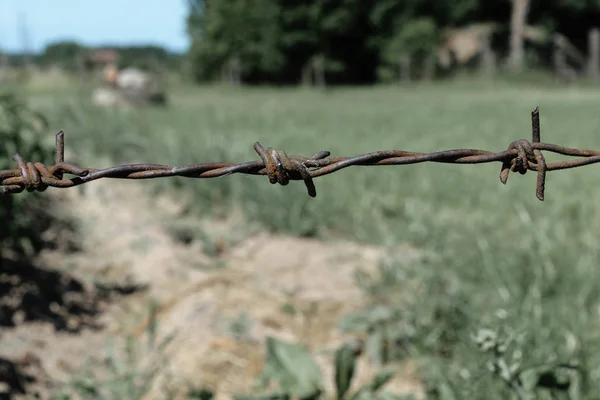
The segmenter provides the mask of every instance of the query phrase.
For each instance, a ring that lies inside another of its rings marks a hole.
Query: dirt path
[[[80,282],[84,292],[94,293],[98,327],[88,326],[75,317],[69,322],[75,329],[58,329],[47,321],[26,321],[1,331],[0,358],[17,359],[33,354],[47,378],[44,382],[54,385],[86,374],[87,368],[96,379],[110,379],[115,373],[105,366],[127,361],[123,356],[129,339],[133,338],[139,353],[133,365],[141,372],[161,366],[147,382],[137,382],[140,387],[150,387],[146,399],[181,398],[173,390],[201,384],[216,391],[217,398],[227,398],[232,393],[248,393],[262,367],[264,341],[267,336],[304,343],[314,352],[331,388],[332,376],[331,361],[332,351],[345,339],[336,327],[343,314],[362,305],[361,294],[352,282],[355,268],[373,268],[384,254],[381,248],[344,242],[325,243],[321,241],[268,235],[257,230],[236,214],[218,222],[208,217],[193,223],[194,227],[206,239],[186,244],[175,238],[171,221],[176,220],[180,207],[173,199],[151,195],[142,183],[106,180],[87,185],[82,193],[77,189],[50,192],[69,205],[70,212],[81,221],[83,251],[75,253],[47,252],[40,261],[55,268],[58,273]],[[390,383],[390,390],[420,394],[419,382],[408,365],[406,371]],[[358,369],[357,383],[366,381],[375,371],[364,359]],[[417,251],[407,248],[401,250],[406,257],[417,257]],[[64,302],[50,306],[58,312]],[[114,345],[114,353],[107,346],[111,341]]]

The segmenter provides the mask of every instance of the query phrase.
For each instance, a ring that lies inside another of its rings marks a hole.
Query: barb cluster
[[[495,153],[483,150],[467,149],[457,149],[428,153],[420,153],[396,150],[374,152],[352,157],[330,157],[330,151],[320,151],[311,157],[289,156],[283,151],[270,148],[264,149],[258,142],[253,146],[261,160],[238,164],[228,163],[204,163],[181,167],[153,164],[129,164],[102,169],[82,168],[64,161],[64,134],[61,130],[56,136],[56,146],[55,165],[48,167],[41,163],[25,162],[18,152],[13,158],[19,169],[0,171],[1,194],[12,194],[24,191],[43,191],[50,187],[64,188],[76,186],[101,178],[144,179],[178,176],[193,178],[214,178],[237,173],[256,175],[266,175],[272,184],[286,185],[292,180],[303,180],[311,197],[317,196],[313,179],[352,166],[369,166],[400,165],[430,162],[457,164],[476,164],[494,162],[502,162],[500,177],[501,183],[506,184],[510,171],[524,174],[529,170],[537,172],[536,196],[543,201],[546,175],[547,171],[572,168],[600,162],[600,152],[588,150],[568,148],[540,142],[540,129],[539,110],[537,106],[532,112],[532,141],[521,139],[510,144],[507,150]],[[542,150],[569,156],[580,157],[574,160],[546,163]],[[72,175],[70,179],[63,178],[65,174]]]

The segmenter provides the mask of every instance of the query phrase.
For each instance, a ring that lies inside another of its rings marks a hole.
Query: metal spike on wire
[[[600,162],[600,151],[576,149],[541,142],[539,111],[537,107],[531,112],[532,124],[532,141],[521,139],[510,144],[507,150],[495,153],[490,151],[471,149],[455,149],[429,153],[421,153],[398,150],[386,150],[373,152],[353,157],[330,157],[330,151],[320,151],[311,157],[289,156],[283,151],[270,148],[265,149],[258,142],[253,145],[261,160],[237,164],[221,162],[212,162],[180,167],[154,164],[130,164],[111,167],[104,169],[83,168],[64,161],[64,134],[61,130],[56,136],[55,165],[48,167],[41,163],[25,162],[22,156],[17,153],[13,157],[18,169],[0,171],[1,194],[15,194],[25,190],[43,192],[49,187],[64,188],[73,187],[102,178],[135,179],[146,179],[177,176],[191,178],[215,178],[237,173],[253,175],[266,175],[271,183],[285,186],[292,180],[303,180],[311,197],[316,197],[316,190],[313,179],[322,176],[327,175],[351,166],[368,166],[403,165],[430,162],[453,164],[477,164],[495,162],[502,162],[500,180],[505,185],[510,171],[524,174],[529,170],[537,172],[536,196],[540,200],[544,200],[545,179],[548,171],[573,168]],[[580,157],[573,160],[546,163],[542,150],[567,156]],[[73,176],[65,179],[65,174]]]

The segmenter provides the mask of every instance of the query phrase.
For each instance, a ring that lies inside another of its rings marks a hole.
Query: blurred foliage
[[[42,65],[47,65],[45,66],[53,65],[58,66],[66,70],[76,71],[78,67],[77,59],[85,53],[85,47],[78,42],[70,41],[62,41],[60,42],[51,43],[47,45],[41,55],[39,56],[37,61]]]
[[[222,2],[212,3],[202,15],[192,14],[188,19],[189,23],[200,24],[204,27],[202,33],[202,40],[193,42],[190,52],[194,61],[193,66],[193,72],[198,79],[217,77],[221,72],[221,67],[228,62],[231,58],[239,55],[244,61],[244,65],[248,65],[247,60],[252,60],[251,68],[256,68],[268,71],[282,68],[283,57],[276,43],[279,33],[277,29],[277,7],[275,3],[267,0],[256,0],[256,4],[246,1],[237,1],[230,4]],[[190,32],[194,32],[194,28],[190,26]],[[244,71],[249,74],[253,71]]]
[[[412,64],[411,69],[413,75],[421,73],[425,70],[425,65],[430,57],[435,56],[434,50],[438,40],[438,35],[437,28],[432,18],[418,18],[398,26],[397,30],[383,48],[381,53],[382,61],[377,74],[384,79],[389,79],[398,75],[398,66],[400,57],[404,55],[409,56]]]
[[[51,163],[53,158],[52,144],[43,140],[48,137],[47,132],[48,125],[44,116],[30,109],[16,95],[9,93],[2,93],[0,97],[0,140],[3,145],[4,156],[0,160],[0,170],[11,169],[17,169],[12,157],[17,151],[26,159],[31,159],[37,162]],[[0,231],[0,251],[10,249],[12,253],[21,256],[31,256],[41,249],[44,243],[42,236],[43,231],[48,228],[52,221],[48,200],[40,197],[37,193],[22,195],[0,196],[0,220],[2,224]]]
[[[507,0],[455,0],[442,2],[435,0],[339,0],[296,2],[284,0],[188,0],[187,32],[191,39],[191,47],[188,54],[191,72],[195,79],[201,81],[218,79],[233,57],[240,61],[242,80],[251,83],[299,83],[304,66],[316,55],[324,55],[327,81],[331,83],[368,83],[380,78],[389,79],[391,66],[397,64],[398,54],[407,52],[417,58],[415,70],[419,70],[423,55],[432,53],[442,30],[486,22],[497,22],[504,32],[503,39],[493,44],[501,55],[506,53],[508,46],[508,31],[512,2]],[[554,0],[544,2],[531,0],[528,24],[549,28],[569,37],[582,52],[587,51],[587,31],[600,20],[600,3],[596,1]]]
[[[382,264],[375,274],[357,273],[357,282],[371,301],[365,309],[346,316],[342,322],[343,331],[366,335],[365,352],[371,361],[383,365],[396,361],[408,359],[417,360],[420,366],[419,374],[423,379],[430,399],[529,399],[596,399],[600,394],[599,388],[588,383],[598,373],[597,354],[598,337],[594,332],[597,328],[594,322],[571,324],[560,314],[572,307],[565,304],[565,308],[551,317],[554,321],[551,328],[548,322],[536,321],[522,306],[527,303],[530,290],[541,291],[542,282],[529,282],[533,287],[519,296],[515,286],[522,285],[518,280],[482,283],[466,276],[470,274],[454,262],[450,271],[448,260],[429,260],[412,265],[393,262]],[[504,302],[498,302],[493,295],[495,284],[508,286]],[[551,299],[540,299],[540,303],[550,303]],[[546,304],[541,304],[548,313],[552,312]],[[519,261],[511,259],[516,269]]]
[[[181,56],[180,54],[174,53],[162,47],[158,46],[147,45],[145,46],[109,46],[108,49],[113,49],[120,55],[120,67],[132,66],[144,69],[152,69],[158,66],[166,68],[176,68],[180,62]]]
[[[331,80],[340,80],[349,75],[355,81],[374,78],[363,74],[374,71],[375,53],[366,46],[369,28],[368,13],[370,0],[350,0],[331,2],[314,2],[300,3],[287,0],[272,1],[268,0],[247,0],[213,1],[191,0],[188,21],[188,33],[192,38],[192,45],[189,55],[192,61],[192,70],[197,80],[205,80],[218,78],[225,63],[234,56],[239,58],[244,80],[259,82],[299,82],[302,69],[318,54],[325,55],[325,66]],[[352,71],[345,70],[345,65],[356,65],[365,64],[371,67]]]
[[[267,349],[265,363],[263,371],[259,377],[256,394],[235,396],[236,400],[254,400],[287,399],[296,398],[305,400],[331,398],[330,394],[325,391],[322,372],[314,357],[304,345],[296,343],[290,343],[271,337],[267,337],[266,345]],[[372,400],[379,399],[400,400],[406,398],[380,390],[395,376],[395,369],[390,367],[382,369],[376,374],[371,381],[352,392],[348,391],[352,384],[356,362],[362,351],[362,343],[357,341],[343,344],[336,350],[334,360],[335,398],[339,400]],[[277,383],[277,388],[273,389],[270,385],[273,381]]]
[[[88,363],[74,376],[66,382],[62,383],[54,395],[54,399],[66,400],[87,398],[102,399],[115,399],[138,400],[148,398],[160,369],[169,361],[164,349],[170,344],[174,337],[170,335],[158,343],[141,344],[134,336],[126,336],[125,346],[117,346],[116,342],[111,340],[107,345],[106,359],[102,360],[102,365],[106,370],[104,374],[99,374],[92,368],[94,363]],[[202,396],[205,392],[197,390],[193,391],[190,389],[187,399],[206,398]],[[145,368],[142,363],[145,357],[152,357],[150,368]],[[165,398],[175,398],[175,394],[166,392]]]
[[[136,45],[132,46],[114,45],[107,44],[106,46],[98,47],[89,47],[79,42],[64,40],[49,43],[40,53],[30,57],[31,61],[42,67],[46,67],[57,66],[64,70],[69,71],[74,73],[78,71],[78,58],[84,56],[90,52],[99,49],[113,50],[117,52],[119,56],[119,67],[135,67],[147,70],[151,70],[159,68],[170,69],[178,69],[183,58],[181,54],[172,52],[161,46],[149,45]],[[22,65],[25,59],[22,54],[9,54],[9,64],[17,66]]]

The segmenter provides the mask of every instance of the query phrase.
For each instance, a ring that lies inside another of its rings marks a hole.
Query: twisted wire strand
[[[495,162],[502,162],[500,180],[505,185],[510,172],[518,172],[523,175],[528,171],[537,171],[536,195],[539,200],[544,201],[545,179],[548,171],[573,168],[600,162],[600,151],[570,148],[541,142],[540,130],[539,107],[531,111],[532,125],[532,142],[522,139],[511,143],[505,151],[500,152],[472,149],[456,149],[427,153],[422,153],[397,150],[386,150],[373,152],[353,157],[330,157],[330,151],[320,151],[311,157],[288,155],[283,151],[264,147],[256,141],[254,148],[261,160],[237,164],[221,162],[204,163],[179,167],[155,164],[130,164],[111,167],[103,169],[83,168],[64,161],[64,132],[59,132],[56,136],[55,165],[48,167],[41,163],[26,162],[18,152],[13,158],[17,165],[17,169],[0,171],[1,194],[15,194],[25,190],[31,192],[35,191],[44,192],[48,187],[65,188],[72,187],[103,178],[132,179],[147,179],[178,176],[190,178],[215,178],[237,173],[253,175],[266,175],[272,184],[286,185],[293,180],[303,180],[311,197],[316,197],[316,190],[313,180],[351,166],[369,166],[402,165],[430,162],[454,164],[477,164]],[[542,151],[579,158],[570,160],[547,163]],[[72,175],[71,179],[64,178],[64,174]]]

